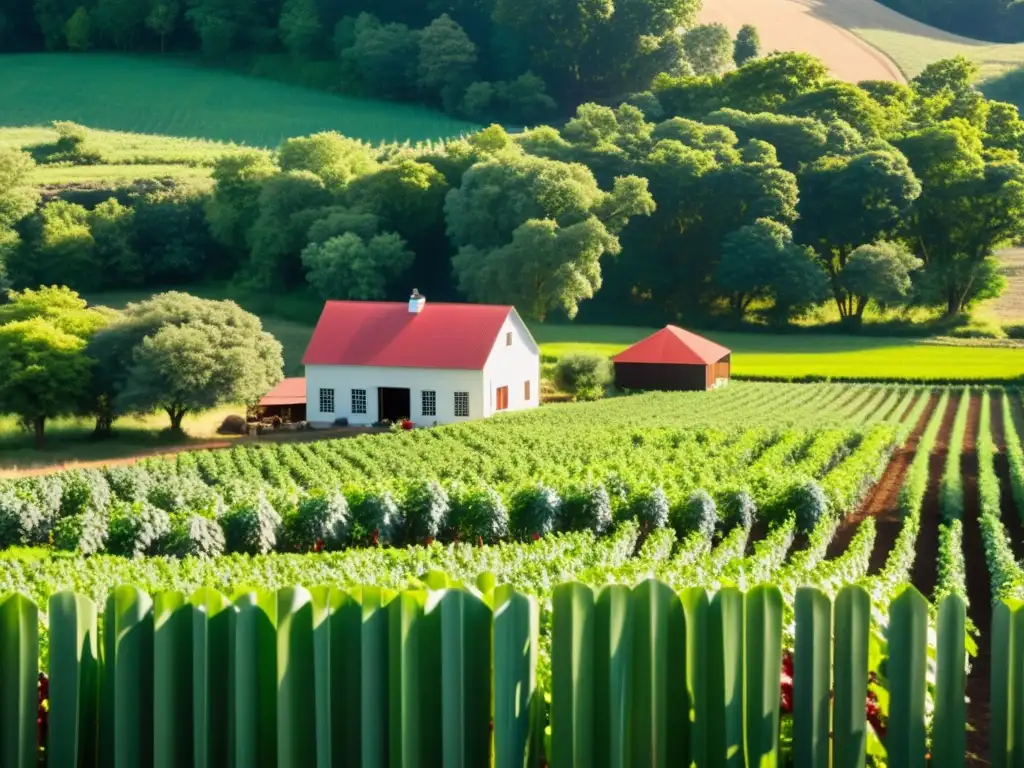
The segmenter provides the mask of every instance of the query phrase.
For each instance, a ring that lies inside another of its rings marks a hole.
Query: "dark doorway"
[[[379,419],[394,422],[411,418],[410,395],[410,389],[404,388],[388,388],[380,387],[378,391]]]

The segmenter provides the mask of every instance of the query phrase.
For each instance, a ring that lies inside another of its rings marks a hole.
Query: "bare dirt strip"
[[[991,594],[984,547],[979,522],[980,505],[976,446],[979,429],[981,397],[975,393],[971,400],[961,462],[964,497],[963,545],[966,568],[966,585],[969,604],[968,615],[978,631],[978,654],[971,662],[971,669],[967,679],[967,694],[971,704],[967,707],[968,729],[966,742],[968,763],[974,765],[988,765],[987,754],[990,713],[990,650]]]
[[[898,535],[901,524],[899,505],[900,493],[907,473],[915,455],[922,434],[938,403],[938,396],[933,393],[929,395],[929,402],[906,442],[894,452],[882,476],[855,511],[842,522],[827,551],[827,558],[832,559],[842,554],[848,547],[862,521],[870,517],[876,519],[877,533],[869,567],[869,573],[875,573],[883,566],[892,544]]]

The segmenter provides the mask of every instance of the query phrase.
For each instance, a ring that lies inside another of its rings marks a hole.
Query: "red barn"
[[[669,325],[623,351],[613,358],[616,385],[623,389],[648,390],[708,390],[729,382],[731,354],[729,349],[679,327]]]

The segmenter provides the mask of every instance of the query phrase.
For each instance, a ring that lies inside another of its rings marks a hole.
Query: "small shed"
[[[726,348],[698,335],[673,325],[669,325],[623,351],[613,358],[616,385],[623,389],[648,390],[708,390],[727,383],[730,377],[731,351]]]
[[[269,418],[278,417],[284,422],[301,422],[306,420],[306,406],[307,398],[305,377],[286,378],[260,399],[257,410],[260,418]]]

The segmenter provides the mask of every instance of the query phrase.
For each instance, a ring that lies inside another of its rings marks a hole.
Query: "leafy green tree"
[[[741,67],[749,61],[757,58],[760,54],[761,45],[758,31],[756,27],[750,24],[744,24],[739,30],[735,39],[733,50],[733,59],[736,66]]]
[[[416,81],[419,55],[419,32],[401,23],[382,24],[376,17],[363,13],[355,19],[353,44],[342,52],[342,59],[353,67],[373,95],[398,96],[407,95],[412,91]]]
[[[45,448],[45,423],[49,419],[74,413],[80,406],[88,390],[91,362],[84,353],[85,343],[81,338],[61,331],[41,317],[0,326],[0,369],[5,373],[0,379],[0,412],[14,414],[33,429],[37,449]]]
[[[31,156],[26,153],[10,147],[0,146],[0,231],[11,228],[35,209],[39,198],[36,188],[31,184],[30,175],[35,166]]]
[[[91,28],[91,23],[88,11],[85,7],[79,6],[74,13],[68,20],[65,26],[66,43],[69,50],[79,52],[87,51],[92,47]]]
[[[718,23],[701,24],[686,31],[683,36],[682,40],[686,58],[697,75],[717,75],[728,69],[733,62],[732,38],[724,24]]]
[[[610,360],[606,357],[594,354],[572,353],[561,357],[556,364],[554,382],[561,391],[568,393],[578,400],[595,400],[603,397],[607,388],[613,381],[613,370]]]
[[[269,154],[265,151],[252,149],[223,155],[216,160],[212,172],[214,186],[212,194],[206,206],[206,216],[212,236],[234,254],[238,260],[248,251],[247,233],[259,214],[259,199],[264,182],[280,171]]]
[[[140,284],[144,278],[142,261],[132,242],[134,226],[134,209],[120,204],[114,197],[95,207],[88,215],[87,222],[93,239],[97,261],[103,271],[105,285],[123,286]]]
[[[884,109],[873,100],[868,93],[859,87],[850,83],[834,82],[818,90],[802,94],[784,105],[781,110],[787,114],[818,119],[825,123],[837,118],[847,123],[865,136],[874,137],[882,135],[887,126],[887,116]]]
[[[989,101],[985,129],[984,146],[1010,150],[1024,160],[1024,122],[1021,118],[1016,105],[1002,102]]]
[[[89,212],[83,206],[58,199],[44,205],[38,216],[30,219],[26,227],[26,238],[19,252],[9,258],[8,267],[12,281],[17,286],[24,287],[52,282],[54,276],[59,275],[62,281],[79,290],[97,288],[103,276],[96,257],[95,242],[89,228]]]
[[[441,94],[445,106],[450,112],[457,107],[466,87],[473,79],[473,74],[477,59],[477,48],[461,26],[445,13],[431,22],[422,32],[419,39],[418,76],[419,87],[427,91]]]
[[[65,286],[43,286],[37,289],[11,292],[7,303],[0,305],[0,325],[40,318],[45,320],[60,331],[86,340],[117,317],[116,311],[103,308],[90,308],[78,293]]]
[[[124,51],[135,49],[143,36],[148,5],[137,0],[98,0],[94,12],[96,24],[99,31],[116,49]]]
[[[161,53],[165,52],[166,37],[174,32],[180,12],[180,5],[172,0],[163,0],[153,4],[145,20],[146,27],[160,38],[160,47]]]
[[[352,299],[365,300],[385,298],[387,288],[391,282],[402,275],[413,263],[413,254],[407,250],[405,241],[395,233],[391,232],[364,239],[351,232],[328,239],[321,244],[313,243],[306,247],[301,254],[302,261],[308,271],[307,280],[325,299]]]
[[[852,252],[840,278],[845,291],[855,299],[853,316],[860,320],[869,301],[873,299],[884,305],[900,303],[910,295],[912,288],[912,273],[921,268],[922,262],[903,245],[895,242],[881,241],[860,246]]]
[[[222,266],[231,264],[230,260],[224,259],[221,250],[211,236],[206,222],[205,211],[207,197],[200,191],[183,188],[137,199],[133,207],[131,246],[140,259],[145,282],[154,285],[175,285],[188,284],[204,278],[227,278]]]
[[[828,128],[820,121],[812,118],[772,114],[765,112],[752,114],[726,108],[706,115],[705,121],[730,128],[741,142],[753,139],[763,140],[775,147],[779,161],[784,168],[795,173],[802,165],[813,162],[826,154],[828,142]]]
[[[979,66],[961,54],[954,57],[934,62],[926,66],[924,70],[911,81],[913,87],[923,96],[934,96],[939,94],[943,91],[949,91],[954,93],[968,90],[977,79],[980,73]]]
[[[438,224],[443,221],[443,205],[449,186],[444,175],[432,166],[404,156],[352,180],[345,195],[352,205],[378,216],[384,224],[384,229],[396,231],[412,244],[419,244],[438,235]]]
[[[308,57],[312,55],[321,35],[322,29],[316,4],[313,0],[286,0],[280,14],[279,29],[281,39],[286,49],[295,57]]]
[[[208,58],[215,59],[224,57],[232,48],[239,30],[239,24],[231,9],[218,2],[203,2],[195,5],[186,12],[186,17],[192,24],[200,40],[202,53]]]
[[[286,139],[278,149],[278,159],[281,169],[287,171],[306,171],[318,176],[329,190],[339,190],[356,177],[374,171],[377,165],[371,148],[357,140],[349,139],[334,131],[318,133],[309,136]]]

